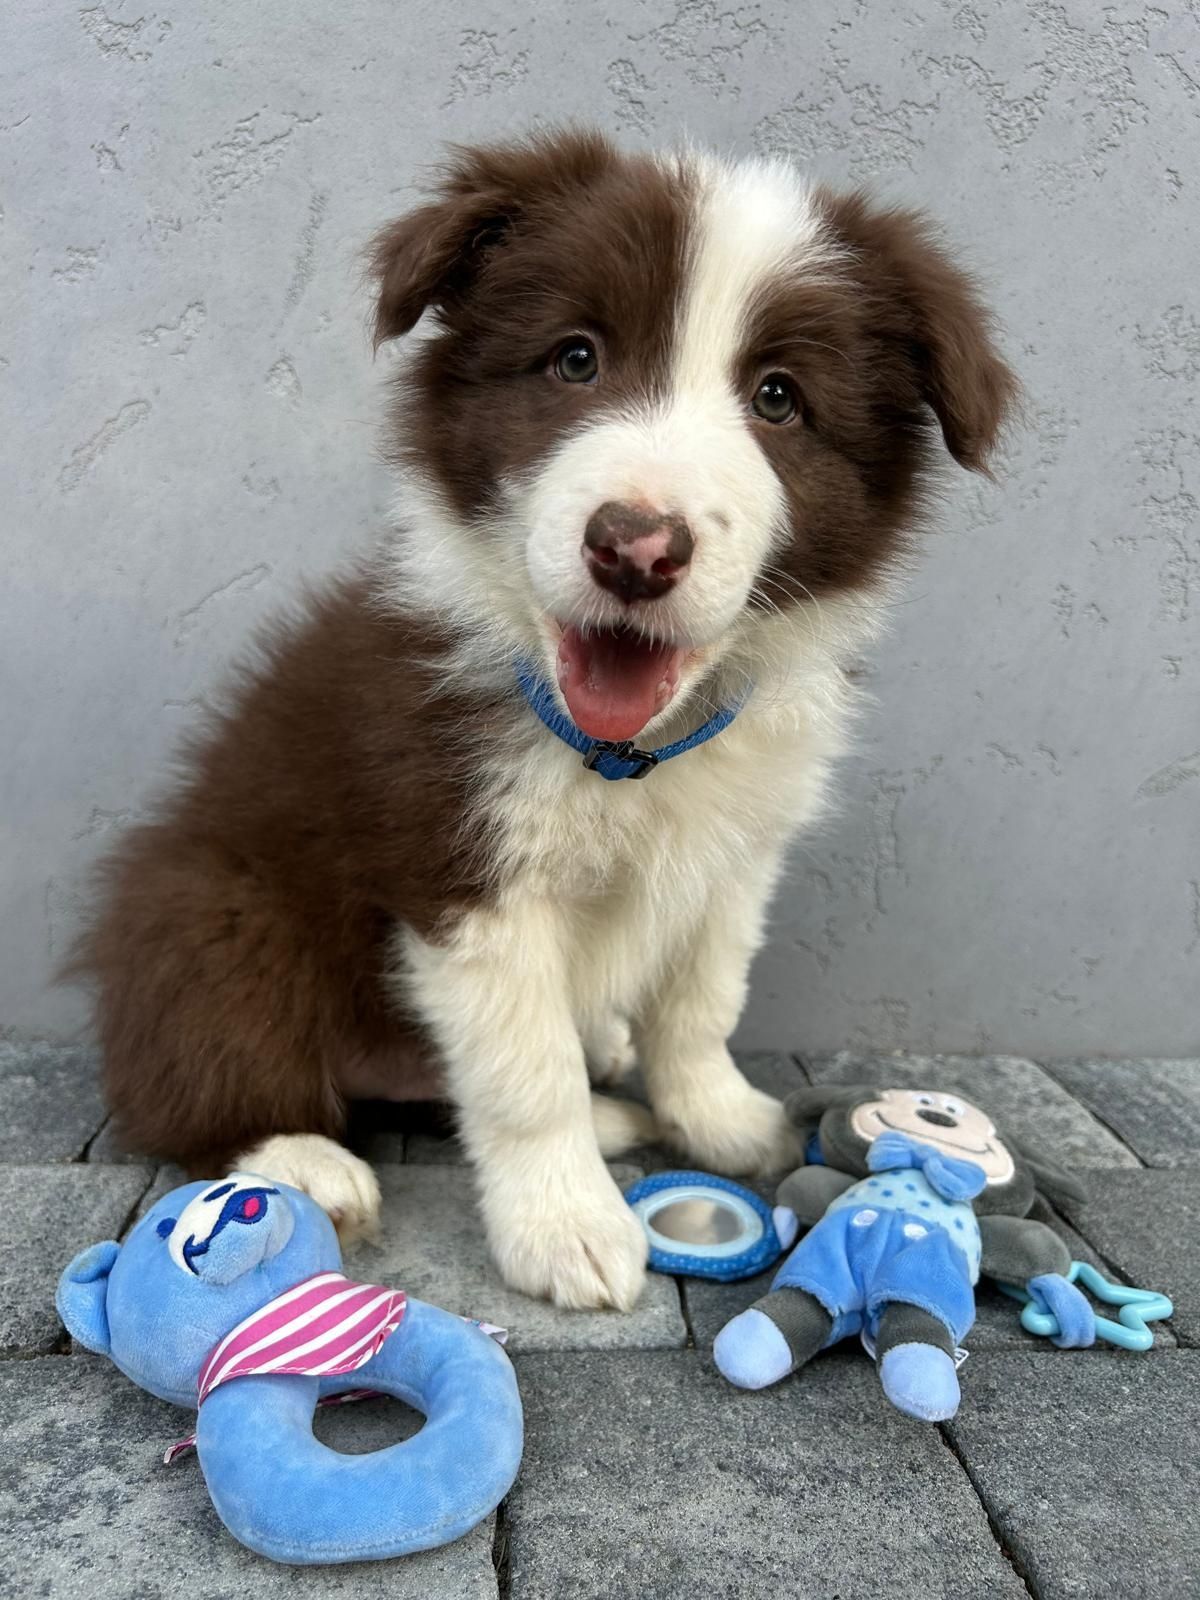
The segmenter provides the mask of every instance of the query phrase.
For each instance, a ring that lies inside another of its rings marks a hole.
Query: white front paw
[[[314,1134],[276,1135],[244,1153],[234,1164],[234,1169],[262,1176],[305,1192],[331,1217],[344,1249],[360,1238],[374,1236],[378,1229],[381,1200],[378,1182],[370,1165],[333,1140]]]
[[[654,1104],[655,1115],[666,1140],[703,1168],[728,1175],[769,1176],[798,1166],[801,1156],[800,1140],[779,1101],[752,1086],[737,1072],[735,1081],[727,1079],[715,1088],[705,1083],[705,1074],[698,1073],[692,1091],[672,1104]]]
[[[641,1225],[602,1165],[587,1177],[564,1170],[551,1173],[529,1170],[515,1192],[511,1184],[503,1183],[504,1198],[485,1189],[484,1206],[493,1253],[504,1279],[514,1288],[566,1309],[633,1308],[644,1281],[647,1244]]]

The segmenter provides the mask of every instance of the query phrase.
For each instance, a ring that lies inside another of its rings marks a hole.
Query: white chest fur
[[[716,901],[749,889],[758,905],[771,890],[785,841],[819,810],[831,758],[840,746],[841,718],[819,720],[790,705],[785,712],[752,703],[729,728],[711,742],[659,766],[643,779],[609,782],[584,769],[578,754],[538,729],[532,744],[495,775],[487,817],[505,888],[495,914],[511,923],[514,938],[529,921],[554,927],[573,1013],[581,1024],[615,1011],[630,1016],[672,963]]]

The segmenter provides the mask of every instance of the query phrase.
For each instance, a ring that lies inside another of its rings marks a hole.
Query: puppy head
[[[437,498],[438,528],[412,527],[403,550],[407,582],[466,627],[502,627],[508,648],[540,655],[578,725],[595,738],[631,739],[698,681],[707,667],[767,614],[797,613],[816,599],[869,587],[897,556],[920,510],[941,441],[961,465],[983,471],[1015,389],[993,346],[987,313],[922,218],[806,187],[789,168],[773,163],[727,164],[693,153],[661,158],[621,154],[599,135],[569,132],[500,148],[459,151],[432,202],[387,228],[374,243],[378,342],[406,333],[430,310],[435,326],[401,381],[392,452]]]

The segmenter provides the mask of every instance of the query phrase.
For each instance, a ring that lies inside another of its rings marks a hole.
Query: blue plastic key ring
[[[1116,1321],[1097,1315],[1095,1328],[1097,1338],[1126,1350],[1142,1352],[1150,1349],[1154,1341],[1154,1333],[1147,1323],[1170,1317],[1174,1311],[1172,1301],[1164,1295],[1107,1280],[1099,1271],[1086,1262],[1073,1261],[1066,1276],[1070,1283],[1080,1282],[1099,1302],[1119,1307]],[[1024,1303],[1019,1322],[1026,1331],[1040,1337],[1054,1337],[1059,1331],[1057,1319],[1024,1286],[999,1282],[998,1286],[1006,1295]]]

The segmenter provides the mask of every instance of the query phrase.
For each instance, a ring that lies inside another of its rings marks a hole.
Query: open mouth
[[[650,640],[626,628],[582,629],[574,625],[564,626],[557,650],[557,673],[559,686],[575,724],[590,738],[607,741],[632,740],[656,714],[669,704],[677,689],[685,648],[669,642]]]

